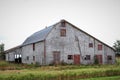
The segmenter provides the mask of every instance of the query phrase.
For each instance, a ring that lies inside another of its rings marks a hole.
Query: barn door
[[[74,64],[80,64],[80,55],[76,54],[78,55],[74,55]]]
[[[54,64],[59,64],[60,62],[60,52],[59,51],[55,51],[54,50],[53,55]]]
[[[97,59],[99,64],[102,64],[102,55],[96,55],[96,59]]]

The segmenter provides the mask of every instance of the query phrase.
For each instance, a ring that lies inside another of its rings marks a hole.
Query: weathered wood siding
[[[22,63],[32,64],[33,62],[33,64],[37,63],[41,65],[44,64],[44,42],[38,42],[36,43],[35,44],[35,50],[33,50],[33,44],[30,44],[22,47]],[[35,56],[35,60],[33,60],[33,56]],[[29,57],[28,61],[27,58],[27,57]]]
[[[94,59],[95,55],[102,55],[102,64],[108,63],[107,62],[107,61],[106,55],[111,55],[113,57],[112,62],[113,64],[115,61],[114,57],[115,59],[114,51],[110,48],[100,42],[94,38],[81,31],[74,27],[69,24],[66,24],[66,27],[61,27],[61,24],[60,23],[56,25],[55,26],[49,34],[46,39],[46,63],[49,64],[53,63],[54,58],[53,56],[53,52],[56,51],[60,51],[60,61],[63,62],[71,64],[72,63],[73,65],[74,61],[74,59],[68,60],[68,55],[75,55],[79,54],[80,56],[80,63],[83,64],[92,64],[94,63]],[[66,29],[66,37],[61,37],[60,34],[60,29]],[[90,55],[90,60],[86,60],[84,59],[86,55]],[[101,44],[102,46],[102,50],[98,50],[98,44]],[[91,48],[89,47],[89,43],[93,43],[93,47]],[[78,38],[78,40],[75,39]]]
[[[5,55],[6,62],[7,61],[14,62],[15,60],[15,56],[21,55],[22,49],[20,48],[16,48],[16,49],[8,51]]]
[[[6,55],[6,61],[11,61],[9,62],[15,61],[15,54],[14,56],[15,52],[10,52],[4,55]]]

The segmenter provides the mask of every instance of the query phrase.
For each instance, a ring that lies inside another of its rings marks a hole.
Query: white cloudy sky
[[[8,49],[16,46],[22,44],[23,41],[29,36],[35,32],[40,30],[41,29],[45,28],[45,26],[48,26],[53,24],[61,20],[62,19],[64,19],[70,22],[78,27],[83,30],[97,38],[109,45],[112,46],[114,42],[118,39],[120,39],[120,0],[0,0],[0,43],[4,43],[5,45],[5,49]]]

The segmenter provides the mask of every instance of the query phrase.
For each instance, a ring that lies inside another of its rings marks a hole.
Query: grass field
[[[83,79],[77,79],[80,80],[120,80],[120,76],[112,76],[108,77],[101,77],[95,78]]]
[[[85,80],[107,80],[107,79],[111,80],[115,79],[114,80],[120,79],[120,58],[117,58],[117,63],[113,65],[69,65],[59,66],[61,65],[57,66],[42,66],[38,67],[38,65],[33,65],[17,64],[9,63],[4,61],[0,61],[0,80],[82,80],[80,79]],[[112,76],[110,77],[107,76]]]

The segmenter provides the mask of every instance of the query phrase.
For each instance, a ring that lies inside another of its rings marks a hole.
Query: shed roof
[[[16,49],[20,49],[21,47],[21,45],[18,45],[18,46],[11,48],[3,52],[7,53],[15,50]]]

